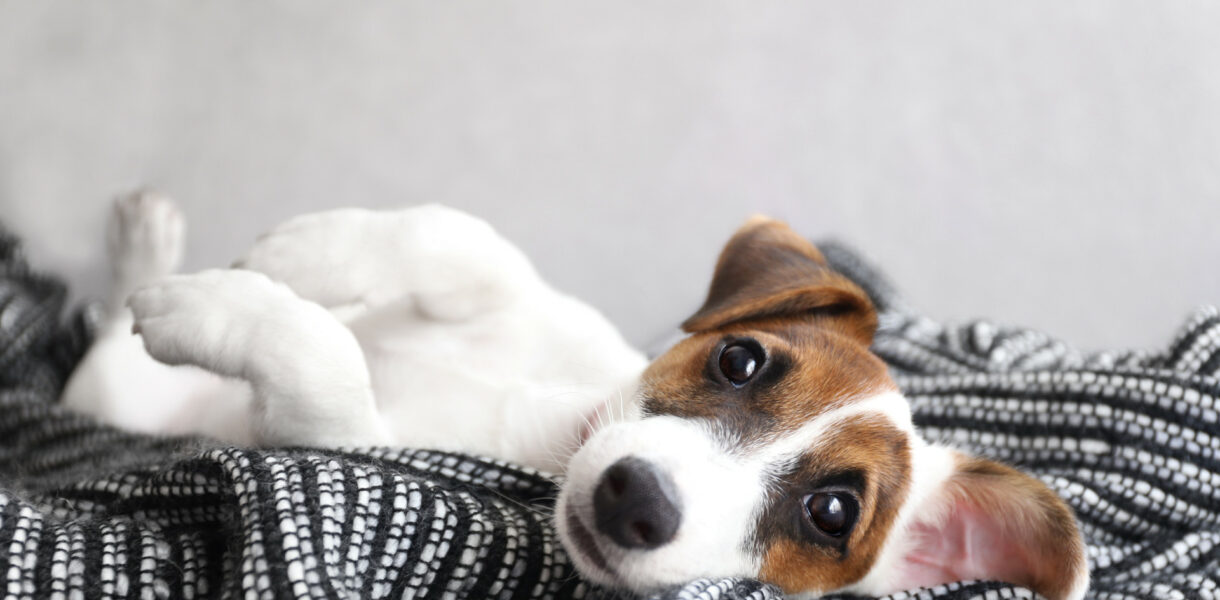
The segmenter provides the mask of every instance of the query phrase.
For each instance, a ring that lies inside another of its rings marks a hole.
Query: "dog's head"
[[[640,419],[602,427],[572,458],[555,515],[561,538],[577,566],[590,580],[643,592],[703,576],[749,576],[773,583],[787,592],[814,595],[839,590],[876,594],[967,579],[994,579],[1025,585],[1051,598],[1080,598],[1088,582],[1083,546],[1070,509],[1042,483],[1009,467],[926,443],[913,431],[909,406],[870,347],[877,315],[863,290],[829,268],[815,247],[780,223],[756,217],[729,241],[719,260],[705,305],[682,326],[690,335],[659,357],[643,374],[637,396]]]

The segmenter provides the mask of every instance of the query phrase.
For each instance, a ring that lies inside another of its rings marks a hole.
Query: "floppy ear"
[[[876,312],[864,291],[844,276],[832,271],[819,251],[808,241],[781,222],[762,217],[754,217],[745,223],[730,240],[720,255],[706,301],[698,311],[683,323],[682,328],[690,333],[714,329],[736,322],[781,317],[820,319],[867,344],[871,343],[876,327]]]
[[[1088,574],[1083,543],[1070,508],[1041,482],[1012,468],[990,461],[951,452],[955,464],[952,474],[917,511],[914,524],[908,531],[910,547],[901,560],[902,583],[910,587],[936,585],[971,579],[1001,581],[1024,586],[1052,600],[1074,600],[1082,597],[1087,588]]]

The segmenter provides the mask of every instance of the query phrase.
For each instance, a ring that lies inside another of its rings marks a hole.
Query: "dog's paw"
[[[147,351],[158,360],[170,365],[192,364],[226,376],[249,378],[268,369],[277,356],[293,351],[294,338],[306,334],[307,324],[295,332],[292,323],[307,315],[309,305],[295,296],[290,290],[258,273],[233,270],[208,270],[196,274],[170,276],[138,290],[127,299],[134,316],[133,332],[141,334]]]
[[[489,224],[464,212],[437,205],[423,205],[395,211],[344,209],[302,216],[285,223],[259,239],[248,255],[234,266],[259,271],[290,286],[300,296],[332,309],[353,309],[357,312],[408,302],[425,315],[451,320],[507,303],[519,289],[538,284],[536,274],[522,252],[498,235]]]
[[[134,288],[174,272],[181,263],[184,248],[185,226],[183,215],[177,206],[168,198],[151,192],[141,191],[118,198],[114,203],[107,231],[107,242],[117,286]]]
[[[382,214],[362,209],[341,209],[298,216],[278,226],[258,239],[246,256],[234,263],[234,267],[260,272],[288,286],[301,297],[329,308],[344,306],[360,301],[377,282],[377,271],[389,269],[387,263],[396,257],[386,256],[384,223],[379,223]]]
[[[146,349],[156,360],[173,365],[191,364],[221,375],[248,381],[254,390],[253,429],[259,443],[277,445],[383,444],[389,440],[377,411],[361,349],[352,333],[319,305],[299,298],[286,286],[256,272],[240,270],[207,270],[196,274],[167,277],[132,294],[128,303],[135,317],[133,330],[141,335]]]

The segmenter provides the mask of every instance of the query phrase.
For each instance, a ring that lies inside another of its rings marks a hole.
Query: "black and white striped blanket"
[[[614,595],[584,583],[572,570],[546,517],[557,489],[546,477],[524,468],[465,456],[415,450],[320,451],[307,449],[243,450],[191,438],[156,438],[119,432],[57,408],[54,399],[88,340],[80,317],[62,323],[63,286],[28,272],[11,237],[0,237],[0,587],[4,598],[219,597],[599,598]],[[1220,596],[1220,427],[1217,423],[1220,393],[1220,311],[1201,309],[1165,351],[1082,354],[1045,334],[982,322],[943,327],[905,308],[881,276],[841,247],[823,246],[832,262],[867,288],[883,313],[875,350],[892,365],[926,435],[1023,467],[1046,481],[1077,510],[1089,547],[1093,598],[1210,598]],[[749,580],[705,580],[662,594],[664,598],[778,598],[774,589]],[[900,594],[896,598],[1029,598],[1029,592],[994,582],[971,582]]]

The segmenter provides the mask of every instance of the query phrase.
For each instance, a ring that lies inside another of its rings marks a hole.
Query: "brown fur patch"
[[[726,245],[719,258],[705,304],[683,324],[683,330],[697,332],[720,328],[732,323],[778,317],[826,316],[821,326],[833,328],[868,345],[876,329],[876,315],[868,296],[849,279],[831,270],[820,252],[807,240],[779,221],[756,217],[742,226]]]
[[[882,416],[864,414],[849,419],[804,455],[793,472],[783,475],[772,500],[760,521],[756,536],[763,558],[759,577],[782,588],[786,593],[835,590],[863,578],[872,567],[906,498],[910,483],[910,449],[908,435]],[[833,486],[854,489],[859,501],[858,519],[850,534],[842,541],[819,534],[805,516],[803,498],[829,482]]]

